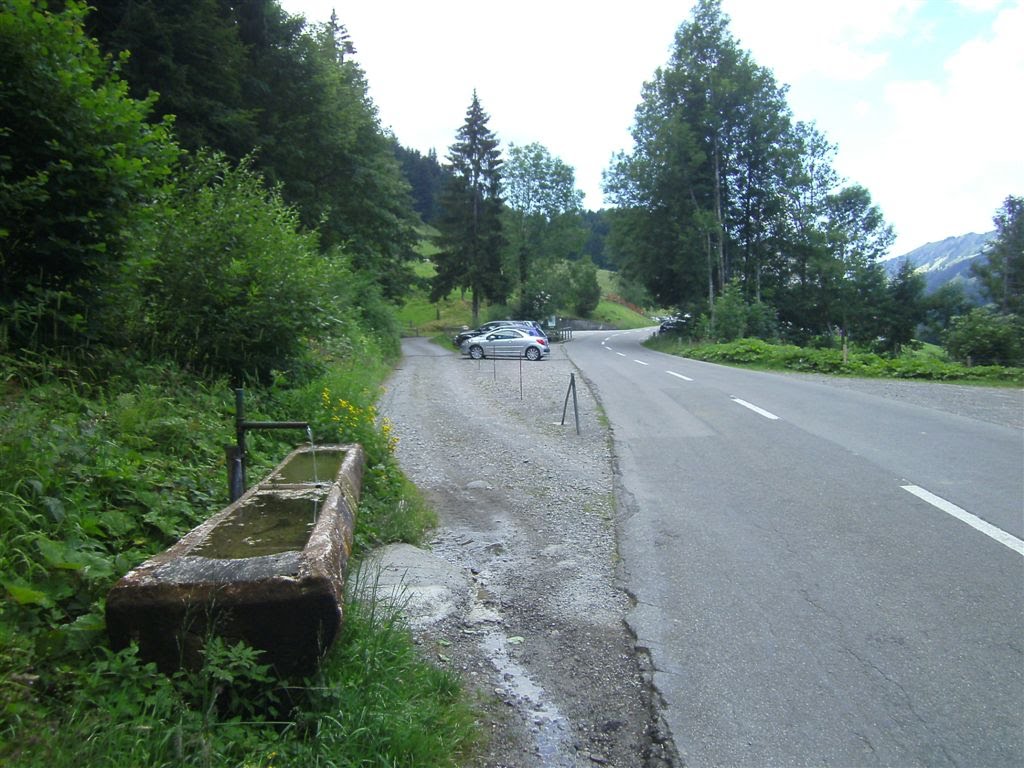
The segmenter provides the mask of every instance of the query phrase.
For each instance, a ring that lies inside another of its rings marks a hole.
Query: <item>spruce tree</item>
[[[501,190],[501,161],[498,140],[488,126],[489,115],[483,110],[475,90],[464,123],[458,132],[447,157],[450,175],[446,178],[442,194],[442,212],[439,222],[441,251],[436,257],[437,273],[433,281],[431,296],[435,302],[456,288],[469,289],[471,293],[473,324],[478,324],[480,301],[504,302],[508,294],[508,281],[502,269],[501,250],[504,244],[500,215],[502,207]]]

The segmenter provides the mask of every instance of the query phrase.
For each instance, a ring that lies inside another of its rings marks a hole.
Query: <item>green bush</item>
[[[277,192],[267,192],[262,180],[246,163],[234,168],[217,157],[201,156],[177,179],[178,185],[164,196],[135,227],[129,239],[132,255],[124,270],[125,280],[111,308],[127,338],[153,355],[167,357],[190,369],[212,377],[228,375],[238,384],[248,378],[267,382],[272,369],[301,357],[305,338],[322,325],[324,312],[334,308],[325,291],[329,269],[344,269],[317,253],[315,236],[300,233],[297,214],[285,205]]]
[[[723,290],[721,295],[715,299],[713,321],[711,331],[714,339],[720,342],[730,342],[743,337],[747,331],[747,322],[748,308],[744,299],[738,279],[733,279]]]
[[[291,688],[286,696],[248,648],[211,643],[205,669],[167,679],[128,652],[107,653],[102,601],[116,579],[225,505],[228,497],[222,445],[233,437],[234,397],[228,381],[202,382],[172,364],[146,364],[112,354],[72,361],[41,358],[0,358],[0,528],[0,762],[10,766],[60,765],[74,760],[91,765],[250,765],[299,764],[454,764],[458,744],[468,743],[472,718],[459,703],[455,680],[416,661],[412,642],[394,617],[383,623],[359,619],[369,607],[346,605],[346,627],[330,658],[349,657],[370,645],[383,649],[352,689],[360,656],[339,665],[329,659],[322,677],[305,692]],[[246,389],[247,414],[256,420],[299,419],[312,421],[320,442],[357,441],[367,444],[370,458],[357,517],[355,558],[381,541],[419,541],[436,519],[393,461],[394,436],[372,407],[389,366],[374,332],[354,332],[348,349],[359,348],[368,355],[324,364],[319,378],[307,381],[279,370],[271,387]],[[261,477],[306,435],[273,431],[250,434],[250,477]],[[397,675],[419,682],[380,694]],[[442,756],[438,751],[443,742],[455,746]]]
[[[1024,324],[1018,316],[1011,314],[999,314],[986,307],[972,309],[967,315],[953,318],[944,338],[946,348],[951,356],[958,360],[972,364],[991,365],[1021,365],[1024,361]]]
[[[1018,384],[1024,383],[1024,371],[1020,368],[997,366],[977,366],[969,367],[932,358],[906,356],[887,358],[871,352],[853,351],[845,362],[840,349],[819,349],[789,345],[770,344],[759,339],[747,338],[724,344],[688,345],[677,340],[669,342],[655,338],[647,343],[659,350],[710,362],[743,365],[769,369],[865,377],[910,378],[937,381],[971,381]]]

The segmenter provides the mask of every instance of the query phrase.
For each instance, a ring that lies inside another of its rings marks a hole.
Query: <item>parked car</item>
[[[666,318],[660,323],[658,331],[659,335],[664,334],[684,334],[689,327],[689,322],[691,318],[691,314],[687,313],[681,316],[675,316]]]
[[[476,360],[486,357],[523,357],[532,361],[540,360],[550,354],[548,340],[519,327],[500,327],[486,334],[473,337],[463,341],[460,346],[461,352]]]
[[[456,347],[461,347],[462,343],[472,337],[484,335],[501,327],[505,327],[514,326],[517,321],[507,320],[496,320],[482,324],[479,328],[473,329],[465,329],[460,332],[453,338],[453,342]]]
[[[476,329],[465,329],[453,337],[453,342],[456,347],[460,347],[464,341],[475,336],[480,336],[502,327],[517,327],[532,333],[542,338],[547,339],[547,335],[539,325],[535,321],[512,320],[496,320],[485,323]]]
[[[536,334],[538,336],[545,339],[548,339],[548,335],[543,329],[540,324],[532,320],[523,321],[526,325],[528,330],[533,330]]]

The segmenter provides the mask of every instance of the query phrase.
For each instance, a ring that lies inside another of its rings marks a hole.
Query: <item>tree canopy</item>
[[[69,1],[59,13],[34,0],[1,0],[0,39],[0,349],[80,348],[92,343],[170,359],[207,375],[262,379],[301,358],[313,336],[322,342],[368,326],[390,336],[394,332],[383,302],[402,297],[413,274],[407,267],[416,221],[389,137],[381,131],[360,70],[351,60],[354,47],[336,20],[312,29],[265,0],[233,6],[200,0],[173,7],[158,2],[100,3],[95,29],[113,50],[106,56],[86,30],[87,6]],[[213,41],[224,42],[223,50],[204,50]],[[228,149],[202,146],[206,142],[223,142]],[[251,155],[231,156],[248,145]],[[130,40],[139,52],[120,49]],[[231,113],[231,129],[219,118]],[[189,145],[177,142],[178,129]]]
[[[318,230],[321,249],[344,247],[356,269],[373,276],[388,297],[400,299],[412,280],[409,268],[417,221],[409,188],[393,150],[393,139],[382,130],[364,75],[355,58],[355,44],[335,15],[326,23],[311,26],[301,17],[288,15],[275,0],[256,0],[235,4],[204,0],[167,3],[153,0],[96,0],[87,24],[107,52],[130,51],[123,73],[136,95],[159,94],[154,106],[156,116],[173,115],[178,138],[185,150],[215,149],[237,163],[249,155],[270,186],[280,185],[283,199],[297,209],[303,227]]]
[[[830,162],[835,150],[813,125],[795,122],[786,101],[786,89],[737,44],[718,0],[698,0],[690,20],[678,28],[668,63],[646,83],[635,115],[632,152],[617,154],[605,175],[605,191],[618,207],[610,213],[609,247],[626,276],[644,284],[661,305],[698,310],[702,305],[714,321],[715,299],[733,279],[746,302],[773,306],[783,327],[799,334],[830,333],[832,328],[868,325],[856,311],[878,277],[873,265],[892,243],[893,235],[867,190],[855,184],[843,187]]]
[[[996,237],[987,250],[985,261],[975,266],[974,273],[979,279],[989,300],[996,305],[1001,312],[1018,314],[1024,318],[1024,197],[1008,195],[993,219],[996,229]]]
[[[32,0],[3,0],[0,16],[0,317],[16,343],[41,333],[56,338],[62,327],[83,325],[104,276],[117,267],[121,254],[119,236],[137,208],[169,174],[178,153],[167,121],[148,122],[154,99],[134,100],[118,73],[121,63],[105,59],[82,27],[86,5],[70,1],[62,14],[41,13]],[[50,315],[50,323],[38,322],[43,314]]]
[[[578,257],[586,235],[581,220],[583,193],[576,187],[574,170],[540,143],[534,142],[524,146],[510,145],[504,169],[507,232],[519,293],[527,292],[533,266],[540,260],[551,261]]]

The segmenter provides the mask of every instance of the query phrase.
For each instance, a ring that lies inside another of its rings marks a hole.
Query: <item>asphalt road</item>
[[[624,583],[637,602],[630,619],[640,645],[650,649],[675,744],[688,766],[1024,766],[1024,431],[791,376],[737,370],[655,353],[639,345],[649,332],[578,333],[565,350],[596,392],[611,424],[618,470]]]

